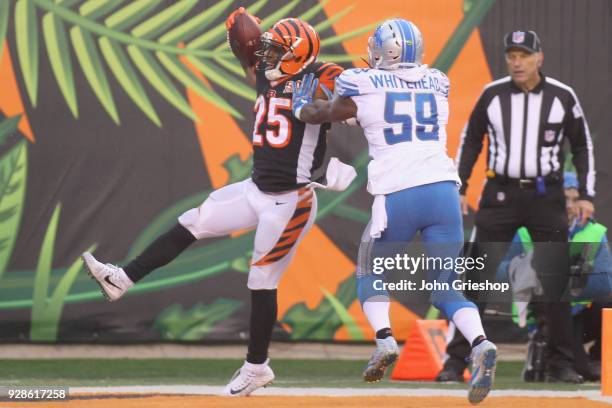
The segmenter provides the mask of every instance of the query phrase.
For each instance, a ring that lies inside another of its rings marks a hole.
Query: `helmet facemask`
[[[288,53],[291,53],[290,47],[273,39],[269,32],[262,34],[261,42],[263,46],[256,52],[256,56],[260,57],[262,61],[266,64],[265,70],[271,70],[279,67],[280,62],[286,58]]]

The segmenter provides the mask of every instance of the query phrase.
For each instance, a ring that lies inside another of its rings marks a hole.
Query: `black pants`
[[[567,286],[569,269],[568,223],[566,214],[564,193],[561,183],[547,185],[546,195],[538,195],[535,188],[523,188],[513,183],[503,183],[496,180],[489,180],[484,189],[476,219],[476,248],[479,256],[487,255],[486,269],[477,276],[468,276],[472,281],[494,280],[497,267],[506,254],[509,244],[502,244],[511,242],[517,230],[523,226],[527,228],[534,242],[557,242],[558,244],[546,245],[536,244],[533,261],[533,266],[540,276],[545,294],[540,306],[549,328],[548,335],[547,363],[550,370],[573,364],[574,360],[572,348],[573,344],[572,322],[570,304],[560,300]],[[472,348],[458,330],[447,347],[448,359],[444,367],[452,365],[457,368],[464,368]],[[494,299],[483,299],[482,294],[466,293],[474,300],[482,314],[486,302]]]

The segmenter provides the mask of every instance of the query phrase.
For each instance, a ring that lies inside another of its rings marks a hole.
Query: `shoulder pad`
[[[343,71],[336,81],[337,94],[341,96],[347,97],[361,95],[367,93],[369,88],[369,80],[368,69],[354,68],[356,69],[350,69]]]

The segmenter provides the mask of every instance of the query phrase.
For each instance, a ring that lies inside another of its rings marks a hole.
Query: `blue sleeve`
[[[339,96],[345,97],[349,97],[356,96],[360,95],[359,87],[353,80],[352,75],[344,75],[348,71],[344,71],[336,80],[335,87],[336,91]]]
[[[576,173],[573,171],[567,171],[565,172],[564,173],[564,189],[569,189],[571,188],[578,189],[578,181]]]

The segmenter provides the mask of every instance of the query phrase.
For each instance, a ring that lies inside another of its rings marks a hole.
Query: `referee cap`
[[[541,52],[541,47],[540,40],[537,34],[533,31],[513,31],[507,34],[506,34],[504,38],[505,52],[508,52],[510,48],[519,48],[524,50],[530,53]]]

